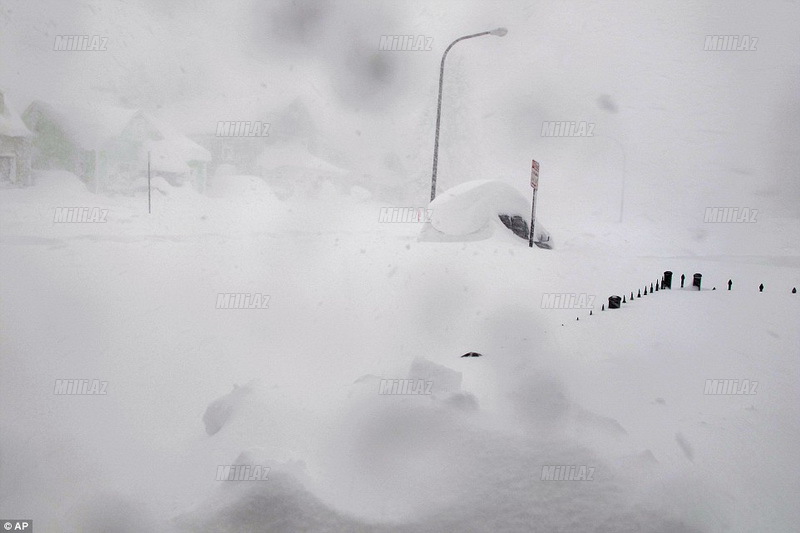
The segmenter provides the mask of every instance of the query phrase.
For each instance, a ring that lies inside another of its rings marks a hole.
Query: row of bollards
[[[654,283],[650,283],[650,293],[672,288],[672,283],[673,271],[665,271],[661,279]],[[608,309],[619,309],[623,303],[627,303],[626,296],[611,295],[608,299]],[[696,273],[693,275],[692,286],[697,288],[697,290],[701,290],[702,280],[702,273]],[[630,294],[630,301],[648,294],[648,287],[645,283],[643,294],[641,289],[639,289],[635,298],[632,290]],[[681,288],[684,288],[684,284],[686,276],[681,273]],[[732,281],[730,278],[727,283],[728,291],[732,291]],[[765,291],[763,283],[758,286],[759,292]],[[790,292],[795,295],[798,291],[794,286]],[[605,311],[605,304],[601,304],[601,311]],[[593,313],[591,309],[588,315],[592,316]],[[711,289],[716,291],[716,286]],[[575,319],[579,322],[579,316]]]
[[[673,271],[665,271],[661,279],[653,283],[651,282],[649,288],[651,293],[666,289],[672,289]],[[611,295],[608,299],[608,309],[619,309],[623,303],[627,303],[626,296]],[[694,287],[699,291],[702,285],[702,273],[694,273],[692,280],[692,287]],[[648,294],[648,287],[645,283],[643,294],[641,289],[638,290],[636,298],[640,298]],[[681,273],[681,288],[684,288],[686,276]],[[729,292],[732,288],[732,281],[730,278],[727,283]],[[759,292],[763,292],[764,287],[763,283],[758,286]],[[630,297],[630,301],[634,300],[634,295],[631,290]],[[791,293],[796,294],[797,292],[796,287],[793,287]],[[601,307],[601,311],[605,311],[605,303]],[[591,309],[589,315],[593,315]],[[712,290],[717,290],[714,286]]]

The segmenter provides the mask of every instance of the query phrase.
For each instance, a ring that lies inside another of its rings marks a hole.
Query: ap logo
[[[3,520],[3,529],[6,531],[24,531],[29,533],[32,532],[32,520]]]

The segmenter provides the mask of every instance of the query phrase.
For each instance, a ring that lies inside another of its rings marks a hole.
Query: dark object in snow
[[[606,310],[605,309],[604,303],[603,305],[602,303],[601,310],[602,311]]]
[[[653,284],[651,281],[650,287],[650,291],[651,293],[654,292],[653,285]]]
[[[579,321],[579,317],[576,317],[576,321]]]
[[[641,298],[642,297],[641,290],[639,290],[637,296],[639,298]]]
[[[793,293],[791,294],[796,294],[797,291],[796,288],[797,287],[793,288],[791,292]]]
[[[732,285],[732,280],[729,279],[728,284],[728,289],[730,292]]]
[[[591,317],[593,313],[591,309],[590,311],[590,315]]]
[[[206,432],[209,436],[213,435],[220,431],[227,423],[233,414],[238,410],[240,405],[245,401],[247,396],[252,393],[252,385],[248,384],[240,387],[234,383],[232,392],[218,398],[209,404],[203,416],[203,420]]]
[[[659,284],[657,281],[655,285],[655,290],[658,291],[659,291]]]
[[[647,292],[647,288],[645,285],[644,292],[643,294],[645,295],[649,294]]]
[[[622,303],[627,303],[626,301],[626,297],[624,296],[623,295]]]
[[[683,273],[681,276],[681,288],[684,288],[685,275]]]
[[[614,101],[608,94],[603,94],[598,97],[597,101],[597,105],[602,109],[608,112],[613,113],[617,113],[618,109],[617,105]]]
[[[507,228],[511,229],[514,234],[526,240],[526,242],[529,238],[529,227],[527,221],[520,216],[516,215],[512,216],[501,214],[499,218]]]
[[[697,290],[701,290],[702,273],[695,273],[693,277],[693,286],[697,288]]]
[[[618,296],[614,295],[609,297],[608,300],[609,305],[609,309],[616,309],[620,308],[621,300],[622,299]]]
[[[631,290],[630,299],[633,300],[634,298],[634,296],[632,291]]]
[[[764,287],[763,283],[759,285],[759,292],[763,292]]]
[[[461,356],[461,358],[468,357],[481,357],[482,355],[482,354],[475,352],[469,352]]]
[[[715,291],[716,289],[716,287],[714,287],[713,286],[712,291]]]
[[[665,271],[663,274],[663,287],[661,288],[671,289],[672,277],[672,271]]]

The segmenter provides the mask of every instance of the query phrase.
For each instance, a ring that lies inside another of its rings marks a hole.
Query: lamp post
[[[436,183],[438,156],[439,134],[440,129],[443,79],[444,66],[446,57],[451,48],[458,42],[471,38],[487,35],[493,35],[501,37],[507,34],[507,29],[502,27],[495,29],[461,37],[453,41],[446,49],[443,54],[440,65],[440,70],[436,124],[432,174],[431,197],[431,201],[435,200],[436,192]]]

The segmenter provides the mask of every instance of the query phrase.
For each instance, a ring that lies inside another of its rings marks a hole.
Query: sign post
[[[533,190],[531,220],[529,240],[529,247],[533,248],[534,235],[535,217],[536,195],[538,189],[539,171],[539,163],[532,159],[531,180],[531,186]]]
[[[150,215],[151,211],[151,172],[150,155],[150,151],[148,151],[148,164],[147,168],[148,180],[148,212]]]

